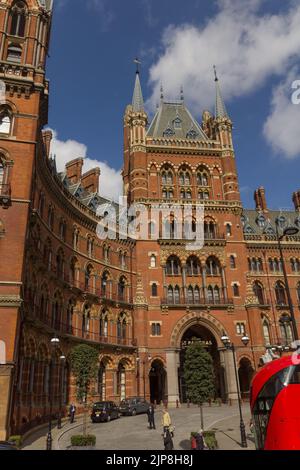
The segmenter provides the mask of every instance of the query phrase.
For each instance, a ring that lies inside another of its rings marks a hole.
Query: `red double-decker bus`
[[[257,450],[300,450],[300,355],[293,355],[280,358],[271,362],[265,366],[254,376],[251,387],[251,410],[256,446]]]

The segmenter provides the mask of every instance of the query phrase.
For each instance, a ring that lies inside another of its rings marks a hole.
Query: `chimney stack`
[[[42,132],[43,140],[46,153],[46,154],[49,159],[50,153],[50,147],[53,136],[52,132],[50,130],[46,130]]]
[[[300,190],[297,190],[299,191],[293,193],[293,201],[295,208],[296,211],[300,211]]]
[[[261,211],[267,212],[268,211],[265,194],[265,189],[262,187],[261,187],[257,189],[254,194],[255,206],[256,204],[256,210]]]
[[[70,179],[71,183],[74,184],[80,182],[82,174],[82,169],[84,161],[83,158],[77,158],[67,163],[65,167],[66,168],[67,178]]]
[[[93,193],[100,191],[99,190],[99,180],[101,172],[99,167],[97,167],[90,170],[83,175],[82,174],[81,181],[82,187],[87,191]]]

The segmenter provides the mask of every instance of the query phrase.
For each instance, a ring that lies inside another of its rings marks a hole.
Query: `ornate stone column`
[[[167,374],[167,380],[168,402],[168,406],[172,407],[176,407],[176,400],[179,400],[178,374],[179,362],[180,362],[179,355],[179,349],[175,348],[171,348],[166,350]]]

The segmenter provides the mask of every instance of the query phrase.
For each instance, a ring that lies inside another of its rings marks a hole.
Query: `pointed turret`
[[[227,118],[229,117],[223,100],[220,87],[219,80],[217,74],[216,67],[214,66],[215,79],[216,87],[216,97],[215,116],[217,118]]]
[[[140,81],[139,73],[139,69],[137,67],[135,85],[134,90],[132,104],[133,111],[137,113],[140,112],[144,112],[144,103],[142,91]]]

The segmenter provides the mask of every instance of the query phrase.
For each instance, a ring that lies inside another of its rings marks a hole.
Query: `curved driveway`
[[[147,415],[140,415],[133,417],[122,417],[109,423],[98,423],[94,424],[90,422],[88,425],[88,432],[96,435],[96,449],[107,450],[163,450],[161,418],[161,411],[157,409],[155,414],[156,422],[156,430],[152,430],[148,429]],[[232,406],[222,405],[222,407],[217,406],[205,407],[204,411],[205,429],[216,429],[220,449],[227,450],[240,450],[239,440],[240,438],[238,409],[236,405]],[[189,438],[191,431],[198,431],[200,427],[200,413],[199,408],[195,407],[188,408],[184,404],[181,408],[168,410],[171,416],[172,422],[175,426],[174,446],[176,450],[190,450],[190,445]],[[61,450],[69,449],[71,435],[82,433],[81,419],[78,418],[78,427],[64,431],[58,442]],[[250,419],[249,404],[244,404],[243,409],[244,418],[247,432],[249,432],[248,424]],[[248,442],[249,448],[254,448],[251,438]]]

